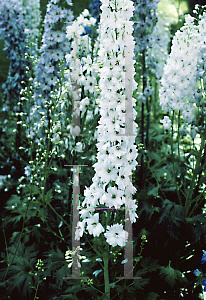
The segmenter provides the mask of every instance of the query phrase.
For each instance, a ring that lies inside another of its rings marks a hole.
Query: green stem
[[[180,161],[180,131],[179,133],[180,125],[180,111],[179,109],[178,120],[178,132],[177,136],[178,150],[178,155]]]
[[[16,255],[19,247],[20,243],[23,233],[24,228],[27,215],[30,201],[28,201],[27,204],[25,215],[23,219],[22,229],[20,234],[16,249],[10,264],[9,264],[5,275],[3,280],[5,280],[8,273],[10,269]]]
[[[8,253],[8,248],[7,244],[5,231],[4,226],[4,224],[2,224],[2,227],[4,238],[6,248],[7,258],[7,262],[9,258]],[[2,219],[2,222],[4,222],[4,219]]]
[[[38,299],[37,298],[37,294],[39,286],[39,285],[41,281],[39,279],[41,278],[38,278],[38,281],[37,286],[35,290],[34,300]],[[39,277],[40,277],[39,273],[38,276]]]
[[[175,169],[174,158],[174,150],[173,143],[174,127],[174,115],[175,113],[173,109],[172,122],[172,127],[171,140],[171,144],[172,160],[173,169],[174,177],[175,184],[177,195],[181,206],[182,204],[182,202],[180,197],[179,190],[177,183],[177,177]]]
[[[157,184],[159,189],[162,193],[165,198],[166,198],[166,197],[163,190],[162,189],[161,185],[160,184],[153,171],[152,168],[151,168],[149,163],[147,159],[146,159],[145,160],[147,164],[148,169],[150,170],[153,176],[153,177],[155,180]],[[145,153],[143,151],[143,156],[146,158],[146,157]],[[161,196],[159,197],[163,200],[164,200]]]
[[[109,276],[109,272],[108,268],[109,260],[108,256],[109,252],[109,246],[107,243],[106,246],[107,251],[105,251],[104,256],[104,275],[105,291],[105,300],[110,300],[110,293]]]
[[[109,245],[106,241],[105,244],[105,250],[103,255],[104,267],[104,276],[105,292],[105,300],[110,300],[110,292],[109,275],[109,271],[108,267],[109,263]],[[106,226],[106,228],[109,222],[110,216],[110,211],[107,211]]]

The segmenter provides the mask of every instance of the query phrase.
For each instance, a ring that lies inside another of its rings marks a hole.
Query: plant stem
[[[173,109],[172,122],[172,127],[171,140],[171,144],[172,160],[173,168],[174,178],[176,189],[177,195],[181,206],[182,204],[182,202],[180,196],[178,187],[177,182],[177,178],[175,169],[174,160],[174,150],[173,143],[174,127],[174,115],[175,113]]]
[[[110,300],[110,293],[109,276],[109,272],[108,268],[109,260],[108,256],[109,252],[109,247],[108,243],[106,243],[106,247],[107,251],[105,251],[104,256],[104,275],[105,291],[105,300]]]
[[[180,111],[179,109],[178,120],[178,132],[177,136],[178,150],[178,155],[180,161],[180,131],[179,133],[180,125]]]
[[[109,276],[109,272],[108,268],[109,262],[109,245],[106,241],[104,255],[103,254],[104,267],[104,276],[105,292],[105,300],[110,300],[110,291]],[[109,222],[110,215],[110,211],[107,211],[106,226],[106,228]]]
[[[37,286],[35,290],[34,300],[38,299],[37,296],[37,294],[40,282],[42,282],[40,280],[40,276],[38,273],[38,281]]]
[[[141,142],[144,146],[145,143],[144,138],[144,103],[142,100],[141,122]],[[143,58],[143,93],[145,89],[147,84],[146,72],[145,51],[144,49],[142,54]],[[142,154],[141,161],[140,178],[140,184],[143,189],[144,186],[144,161],[143,156]]]

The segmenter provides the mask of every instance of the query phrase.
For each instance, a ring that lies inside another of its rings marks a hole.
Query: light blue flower
[[[101,272],[103,271],[101,270],[97,270],[92,273],[96,276],[95,277]]]
[[[201,270],[200,272],[197,268],[193,273],[195,276],[199,276],[201,274]]]

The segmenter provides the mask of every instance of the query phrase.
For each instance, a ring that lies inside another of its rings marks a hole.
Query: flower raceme
[[[199,50],[203,45],[206,38],[206,22],[204,16],[200,21],[198,25],[194,25],[194,18],[189,15],[187,15],[185,19],[185,23],[181,30],[177,31],[173,39],[173,43],[170,55],[164,68],[164,73],[161,82],[162,86],[159,92],[160,100],[160,104],[165,112],[178,111],[182,111],[182,116],[186,123],[190,124],[194,121],[197,108],[195,96],[197,89],[199,78],[196,78],[197,63],[199,54]],[[191,52],[192,54],[192,61],[191,58]]]
[[[121,209],[124,205],[129,212],[130,221],[135,223],[137,216],[135,212],[137,206],[131,196],[135,191],[130,179],[133,167],[137,164],[136,160],[137,154],[136,146],[134,144],[136,138],[132,135],[125,135],[126,125],[127,101],[125,96],[126,80],[126,71],[125,64],[126,52],[125,48],[128,47],[131,51],[126,61],[129,61],[130,69],[133,79],[135,74],[133,57],[134,47],[134,43],[132,35],[132,23],[130,19],[134,10],[132,1],[128,0],[120,0],[116,1],[108,0],[104,0],[101,7],[102,13],[100,23],[100,42],[98,54],[98,59],[100,66],[99,72],[100,76],[99,86],[100,90],[100,117],[97,133],[97,137],[98,141],[97,146],[98,152],[97,157],[97,161],[94,165],[95,173],[92,185],[86,188],[84,192],[85,199],[82,204],[83,209],[79,212],[83,221],[79,222],[76,234],[77,239],[84,234],[82,229],[85,225],[88,232],[94,236],[98,236],[103,232],[108,244],[115,246],[124,246],[124,242],[128,239],[128,233],[123,228],[123,224],[118,223],[114,224],[107,218],[109,214],[108,209],[101,213],[101,214],[94,211],[100,205],[106,208],[113,209]],[[99,223],[102,213],[106,218],[105,224]],[[131,96],[132,108],[135,105],[135,99]],[[136,87],[136,82],[132,79],[133,91]],[[132,109],[132,114],[133,120],[136,116],[136,112]],[[135,132],[137,124],[133,123],[133,132]],[[128,44],[125,46],[125,38]]]

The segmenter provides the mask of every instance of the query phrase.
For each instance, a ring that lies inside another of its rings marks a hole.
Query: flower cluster
[[[194,18],[187,14],[184,26],[175,34],[170,55],[164,68],[164,73],[161,82],[162,86],[159,92],[160,100],[160,104],[165,112],[177,111],[181,111],[185,122],[191,124],[195,118],[195,114],[197,109],[195,94],[198,98],[197,91],[197,82],[196,73],[199,51],[205,40],[206,34],[206,22],[203,16],[198,25],[194,25]],[[192,61],[191,58],[191,52],[192,54]]]
[[[154,50],[152,53],[152,48],[158,38],[158,36],[153,35],[153,31],[157,21],[156,11],[159,0],[144,0],[136,1],[138,0],[133,0],[135,7],[133,19],[134,23],[134,32],[135,48],[134,50],[137,61],[140,59],[143,73],[143,77],[146,79],[149,73],[154,75],[156,72],[156,60],[154,56],[153,58]],[[142,103],[146,103],[147,99],[153,94],[153,91],[145,79],[142,92],[139,92],[138,100],[142,100]]]
[[[128,237],[128,233],[123,230],[123,225],[118,223],[111,225],[111,220],[108,220],[106,230],[99,221],[99,213],[95,213],[95,208],[102,207],[119,209],[125,205],[129,213],[131,222],[135,222],[137,217],[135,211],[137,206],[132,198],[135,189],[130,180],[132,169],[136,164],[137,151],[134,143],[135,139],[133,135],[125,134],[127,127],[127,122],[126,118],[129,111],[128,105],[129,99],[126,99],[126,72],[130,72],[133,91],[137,87],[134,78],[134,64],[133,55],[134,43],[132,35],[132,22],[130,20],[134,8],[131,0],[112,1],[104,0],[101,7],[102,13],[100,23],[100,48],[98,52],[100,65],[100,79],[99,83],[100,91],[100,114],[101,116],[97,130],[98,138],[97,149],[98,147],[97,161],[94,165],[95,173],[92,185],[84,191],[85,198],[82,204],[83,208],[80,213],[83,221],[78,223],[81,228],[80,236],[82,236],[84,225],[87,224],[87,231],[97,237],[103,232],[109,244],[113,246],[123,246]],[[131,109],[135,104],[135,100],[131,95]],[[136,131],[136,124],[132,122],[134,134]],[[131,69],[127,69],[125,64],[126,60]],[[133,118],[135,118],[136,112],[132,108]],[[126,58],[126,47],[130,52]],[[104,211],[104,213],[108,216],[108,212]],[[125,39],[127,43],[125,46]]]
[[[3,110],[9,110],[9,107],[12,108],[15,106],[18,100],[21,89],[28,85],[28,77],[26,73],[26,67],[30,66],[29,58],[25,58],[25,53],[28,53],[27,45],[28,35],[25,31],[26,27],[21,6],[20,7],[16,1],[7,1],[1,0],[0,3],[0,38],[5,40],[4,49],[7,56],[10,60],[10,64],[9,69],[7,80],[2,86],[7,103],[4,104]]]
[[[35,67],[35,78],[36,88],[34,94],[34,101],[37,106],[38,104],[38,109],[32,106],[30,116],[34,121],[35,125],[32,130],[34,134],[34,132],[39,132],[39,137],[42,135],[40,131],[40,122],[41,118],[39,114],[43,113],[49,116],[50,114],[45,108],[45,104],[52,101],[53,104],[53,99],[51,96],[51,92],[58,92],[60,84],[59,83],[64,80],[63,75],[61,71],[65,66],[65,57],[66,53],[70,50],[70,44],[66,37],[66,32],[64,31],[64,27],[66,22],[71,22],[73,18],[73,14],[70,9],[62,8],[60,5],[59,0],[50,0],[47,6],[47,10],[44,21],[44,32],[42,38],[42,44],[40,49],[40,53],[39,60]],[[71,1],[67,3],[72,4]]]
[[[202,250],[203,254],[203,255],[201,259],[201,263],[204,264],[206,261],[206,251],[204,250]],[[196,277],[197,275],[197,277],[201,275],[201,271],[200,271],[197,269],[193,272]],[[206,280],[204,279],[201,281],[203,286],[204,286],[204,294],[206,291]]]
[[[99,0],[93,0],[92,4],[91,2],[89,6],[91,13],[92,17],[96,18],[98,24],[100,20],[100,15],[101,11],[100,10],[101,1]]]
[[[26,26],[26,30],[29,34],[30,35],[30,39],[34,41],[32,42],[37,42],[37,40],[39,36],[39,29],[41,16],[40,11],[40,0],[16,0],[22,8],[25,22]]]
[[[70,42],[71,40],[71,49],[72,49],[70,54],[66,54],[66,58],[69,68],[66,72],[67,78],[67,86],[68,90],[72,91],[72,73],[75,71],[79,73],[78,75],[79,79],[79,84],[84,85],[84,90],[90,93],[95,93],[95,97],[97,95],[94,88],[97,83],[97,76],[96,71],[98,70],[98,66],[95,61],[92,60],[92,50],[90,29],[95,25],[96,19],[90,16],[89,12],[86,8],[81,15],[77,19],[73,24],[67,27],[67,37]],[[97,43],[95,47],[97,49]]]
[[[78,118],[85,119],[86,124],[83,129],[85,131],[88,126],[88,122],[92,121],[98,113],[98,106],[94,99],[98,99],[99,93],[97,89],[97,85],[99,78],[98,72],[99,68],[97,61],[98,39],[92,47],[92,39],[90,30],[93,30],[96,19],[90,16],[89,10],[85,9],[79,17],[74,21],[72,25],[67,26],[67,37],[71,44],[71,53],[66,55],[66,60],[68,64],[68,68],[64,71],[65,77],[67,80],[65,84],[65,88],[62,94],[62,98],[65,98],[65,103],[67,100],[67,93],[68,93],[73,102],[72,113],[72,120],[67,119],[68,123],[67,130],[73,137],[75,140],[75,136],[80,134],[80,124],[77,124]],[[82,151],[82,145],[78,142],[75,147],[75,151]],[[90,143],[94,143],[94,137],[90,137]],[[67,149],[68,147],[68,137],[65,141]],[[69,150],[73,151],[70,138],[70,146]]]
[[[62,25],[66,22],[71,22],[73,18],[73,14],[71,10],[65,9],[58,5],[59,0],[51,0],[47,6],[47,10],[46,15],[44,21],[44,33],[42,39],[42,45],[40,49],[40,56],[39,61],[36,66],[36,76],[35,81],[39,83],[39,87],[35,96],[35,100],[38,105],[43,105],[45,101],[50,99],[49,95],[51,91],[56,89],[58,80],[60,80],[61,76],[60,72],[60,63],[64,58],[70,47],[69,43],[66,37],[66,32],[65,34],[64,28],[58,29],[58,24],[62,24]]]
[[[206,69],[206,60],[205,56],[206,50],[206,35],[203,41],[203,42],[203,43],[199,50],[198,58],[197,63],[196,77],[196,81],[198,84],[198,88],[194,95],[196,107],[199,108],[199,112],[202,109],[204,116],[206,113]]]
[[[71,268],[74,263],[75,265],[76,268],[80,268],[81,267],[80,260],[87,258],[85,256],[80,256],[80,251],[83,250],[79,245],[76,249],[71,250],[67,250],[65,254],[65,259],[68,264],[68,268]]]
[[[144,49],[151,48],[154,40],[154,38],[152,35],[152,31],[155,24],[157,20],[156,11],[159,0],[134,0],[135,9],[134,12],[134,16],[133,18],[135,22],[134,25],[134,38],[136,43],[135,48],[135,54],[136,54],[143,51]]]
[[[152,71],[156,72],[156,77],[158,78],[162,77],[164,65],[168,56],[168,45],[170,41],[169,22],[169,18],[161,11],[160,11],[156,13],[158,20],[153,30],[153,35],[152,35],[155,42],[155,44],[153,41],[152,48],[149,49],[149,57],[154,57],[155,67]]]

